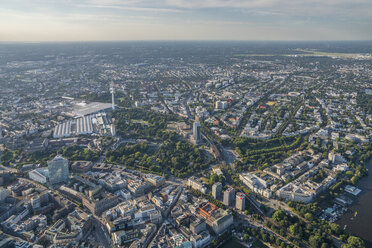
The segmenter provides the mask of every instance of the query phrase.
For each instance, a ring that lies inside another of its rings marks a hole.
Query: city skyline
[[[372,203],[372,152],[372,41],[335,42],[173,42],[129,42],[80,42],[0,43],[0,196],[0,247],[159,247],[184,247],[201,248],[210,247],[361,248],[372,247],[372,216],[369,207]]]
[[[372,20],[372,2],[365,0],[352,1],[348,0],[336,1],[279,1],[275,0],[255,1],[230,1],[212,0],[204,1],[166,0],[162,1],[134,0],[127,1],[111,0],[47,1],[43,0],[31,1],[20,0],[14,1],[4,0],[0,9],[0,41],[97,41],[120,40],[368,40],[372,39],[372,35],[369,31]]]

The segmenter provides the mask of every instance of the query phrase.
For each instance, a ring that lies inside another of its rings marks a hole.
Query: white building
[[[40,168],[30,171],[29,174],[29,178],[37,182],[44,184],[47,182],[49,176],[49,172],[47,167],[42,167],[44,168]]]
[[[268,188],[267,182],[259,177],[251,173],[243,173],[239,175],[239,179],[250,189],[254,192],[268,198],[270,198],[272,194],[272,191],[269,189]]]
[[[71,129],[72,123],[71,121],[66,121],[66,122],[59,124],[55,127],[53,134],[54,139],[55,138],[70,137],[72,133],[72,127]]]
[[[289,183],[278,190],[276,194],[281,198],[287,200],[302,202],[307,203],[311,202],[314,196],[314,194],[301,188],[301,187],[293,183]]]
[[[200,179],[195,177],[196,176],[193,176],[188,179],[187,185],[194,189],[198,190],[205,194],[206,194],[207,190],[206,186],[204,184]]]
[[[78,118],[76,122],[76,134],[79,135],[92,134],[93,132],[93,128],[91,116],[84,116],[79,118]]]
[[[115,195],[116,195],[120,196],[124,198],[124,200],[128,200],[131,199],[131,195],[129,191],[126,189],[121,189],[117,191],[116,190]]]
[[[336,153],[332,151],[328,155],[328,159],[334,164],[340,164],[347,163],[346,159],[339,153]]]

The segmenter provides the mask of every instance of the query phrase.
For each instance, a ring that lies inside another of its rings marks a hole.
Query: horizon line
[[[107,42],[111,43],[120,42],[372,42],[372,39],[341,39],[337,40],[335,39],[319,40],[313,39],[315,40],[280,40],[282,39],[274,40],[245,40],[211,39],[183,39],[185,40],[179,39],[150,39],[148,40],[74,40],[65,40],[57,41],[59,40],[39,41],[0,41],[0,44],[12,43],[29,44],[53,43],[95,43],[93,42],[102,43]]]

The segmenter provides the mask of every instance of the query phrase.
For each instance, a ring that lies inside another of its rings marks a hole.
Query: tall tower
[[[201,125],[199,119],[198,115],[197,117],[196,115],[195,122],[193,124],[193,133],[194,139],[196,144],[199,144],[201,141]]]
[[[50,184],[58,184],[64,182],[68,182],[69,178],[69,173],[68,160],[59,155],[58,155],[52,160],[47,162],[48,166],[49,180]]]
[[[245,204],[246,198],[245,194],[244,194],[240,192],[239,191],[236,195],[236,208],[239,210],[244,211],[245,209]]]
[[[220,198],[220,196],[222,192],[222,184],[220,182],[216,182],[218,183],[213,184],[212,189],[212,195],[215,199],[219,200]]]
[[[201,140],[201,129],[200,131],[201,127],[200,122],[194,122],[193,127],[193,131],[194,139],[197,144],[199,144]]]
[[[115,110],[114,95],[114,91],[115,93],[114,88],[114,86],[112,82],[110,85],[110,92],[112,95],[112,110]]]
[[[233,187],[229,186],[228,187],[224,192],[223,199],[223,201],[224,205],[228,206],[232,206],[233,202],[234,202],[235,194],[235,189]]]

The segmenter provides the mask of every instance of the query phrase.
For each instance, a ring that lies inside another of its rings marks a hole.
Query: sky
[[[113,40],[372,40],[372,0],[0,0],[0,41],[19,41],[23,42],[50,41],[90,41]]]

